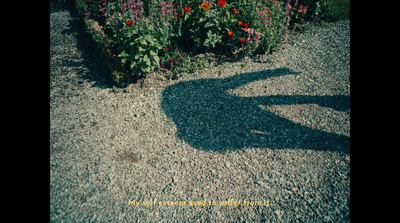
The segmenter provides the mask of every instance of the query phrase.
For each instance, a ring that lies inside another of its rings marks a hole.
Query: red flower
[[[233,31],[228,31],[227,33],[228,37],[231,37],[229,38],[233,37],[234,33]]]
[[[126,20],[126,22],[125,22],[127,26],[132,26],[133,24],[132,20]]]
[[[173,63],[174,62],[172,58],[168,60],[170,61],[168,62]]]
[[[226,2],[225,0],[218,0],[218,5],[221,7],[225,7],[227,3]]]
[[[242,28],[245,29],[249,28],[248,27],[248,24],[246,23],[244,23]]]
[[[240,38],[240,43],[243,44],[247,41],[246,40],[242,38]]]
[[[185,10],[183,11],[187,13],[191,11],[189,10],[192,9],[188,6],[186,6],[182,9]]]
[[[229,15],[227,14],[224,16],[229,17]]]
[[[160,66],[162,69],[164,67],[164,63],[162,62]]]
[[[166,45],[165,47],[166,51],[169,51],[169,49]]]

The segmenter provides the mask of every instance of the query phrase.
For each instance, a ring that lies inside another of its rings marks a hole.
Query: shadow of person
[[[198,149],[219,152],[256,147],[278,149],[297,149],[328,150],[349,153],[350,137],[314,129],[294,122],[263,109],[258,105],[278,105],[307,104],[311,103],[341,111],[349,110],[350,97],[341,95],[329,96],[285,95],[249,97],[240,97],[228,94],[227,91],[255,81],[283,75],[293,75],[297,73],[285,68],[240,74],[229,78],[221,79],[203,79],[180,82],[166,88],[162,96],[162,108],[167,116],[177,125],[177,137]]]

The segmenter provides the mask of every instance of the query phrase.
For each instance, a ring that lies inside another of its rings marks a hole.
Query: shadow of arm
[[[273,77],[287,75],[292,75],[300,73],[298,72],[294,72],[289,69],[285,68],[276,68],[278,69],[271,70],[267,70],[256,72],[245,73],[239,74],[229,78],[224,79],[224,82],[228,83],[225,90],[232,89],[245,85],[251,82],[260,80],[264,80],[268,78]]]
[[[324,107],[328,107],[338,111],[345,111],[350,109],[350,96],[343,95],[323,96],[296,95],[277,95],[275,96],[268,96],[250,97],[246,98],[249,103],[253,103],[267,105],[282,105],[305,104],[317,104]]]

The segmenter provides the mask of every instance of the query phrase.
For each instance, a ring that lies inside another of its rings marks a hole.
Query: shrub
[[[322,20],[331,22],[340,20],[350,18],[350,0],[292,0],[292,5],[298,5],[298,6],[302,5],[307,7],[307,12],[303,19],[308,20],[313,20],[320,21]]]
[[[324,19],[328,21],[336,21],[350,18],[350,1],[348,0],[324,0],[326,1],[322,1],[321,6],[322,10],[322,14],[325,18]]]
[[[122,84],[133,78],[143,77],[156,70],[168,70],[172,72],[182,72],[192,69],[187,65],[191,57],[199,53],[209,52],[234,57],[240,57],[248,55],[269,53],[281,45],[286,36],[289,20],[289,8],[287,2],[272,0],[183,0],[178,2],[157,0],[76,0],[76,5],[84,20],[88,31],[92,36],[98,47],[104,56],[105,62],[110,64],[109,67],[115,83]]]

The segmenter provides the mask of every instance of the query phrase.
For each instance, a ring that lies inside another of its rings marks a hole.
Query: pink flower
[[[263,57],[263,55],[260,59],[260,61],[262,64],[265,60]]]
[[[252,39],[251,38],[250,34],[248,34],[247,42],[249,43],[253,43]]]
[[[269,17],[268,17],[261,18],[264,20],[264,24],[267,25],[270,23],[270,18]]]
[[[255,42],[256,44],[260,42],[260,36],[256,31],[254,38],[255,38]]]
[[[166,51],[169,51],[169,49],[166,45],[165,47]]]

